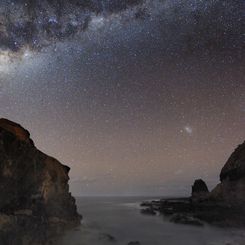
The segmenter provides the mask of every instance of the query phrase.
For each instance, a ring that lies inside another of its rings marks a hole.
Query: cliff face
[[[225,180],[235,181],[240,180],[240,179],[245,177],[245,141],[243,144],[239,145],[231,155],[226,163],[222,169],[220,174],[220,178],[221,182]]]
[[[229,203],[230,204],[239,206],[244,205],[245,201],[245,141],[243,144],[239,145],[231,155],[226,163],[222,169],[220,175],[220,179],[221,183],[211,192],[211,196],[214,198],[222,200]]]
[[[7,231],[11,233],[13,229],[20,231],[24,226],[19,227],[18,221],[20,221],[30,227],[34,221],[36,227],[46,228],[59,226],[60,227],[70,227],[80,224],[80,216],[77,212],[74,198],[69,194],[68,175],[70,168],[62,164],[55,159],[43,153],[36,148],[30,137],[29,132],[17,124],[5,119],[0,119],[0,214],[0,231]],[[16,244],[21,244],[19,240]]]

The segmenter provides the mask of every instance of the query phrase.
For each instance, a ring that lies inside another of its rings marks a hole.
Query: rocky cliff
[[[220,200],[234,206],[244,206],[245,202],[245,142],[236,148],[227,161],[221,171],[220,176],[220,185],[219,183],[209,195],[214,199]]]
[[[19,125],[6,119],[0,119],[0,244],[9,244],[13,245],[30,244],[42,244],[49,234],[61,229],[78,225],[81,218],[76,209],[75,200],[71,195],[68,183],[69,179],[68,175],[70,168],[62,164],[55,159],[43,153],[36,148],[30,136],[29,132]]]
[[[183,224],[198,225],[204,225],[203,221],[216,225],[227,226],[245,226],[245,142],[238,146],[228,159],[221,171],[220,176],[220,183],[209,193],[207,186],[203,180],[199,179],[195,181],[192,187],[192,194],[190,198],[168,199],[163,199],[158,202],[154,201],[141,204],[144,207],[150,207],[145,211],[150,210],[153,214],[157,211],[171,217],[170,221]]]

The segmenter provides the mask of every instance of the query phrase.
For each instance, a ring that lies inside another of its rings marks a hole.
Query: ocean
[[[76,201],[79,213],[83,215],[82,225],[64,234],[58,243],[61,245],[107,245],[111,244],[126,245],[131,242],[140,242],[134,244],[147,245],[245,245],[245,231],[238,229],[213,227],[207,224],[203,227],[197,227],[189,225],[183,225],[170,223],[167,218],[161,215],[153,216],[144,215],[140,213],[140,204],[142,201],[155,199],[147,197],[77,197]]]

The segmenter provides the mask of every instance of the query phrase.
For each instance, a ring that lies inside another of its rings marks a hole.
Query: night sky
[[[0,116],[18,122],[30,131],[33,140],[38,148],[71,167],[70,180],[71,191],[76,195],[185,195],[190,193],[190,186],[195,178],[203,178],[210,187],[217,184],[221,168],[235,147],[245,140],[245,32],[245,0],[66,0],[1,0],[0,5]]]

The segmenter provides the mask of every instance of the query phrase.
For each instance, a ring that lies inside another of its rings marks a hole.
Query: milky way
[[[232,3],[228,1],[192,1],[188,0],[184,1],[151,1],[135,0],[113,1],[103,1],[91,0],[81,1],[77,0],[63,1],[54,0],[38,1],[33,0],[25,1],[3,1],[0,5],[0,46],[2,50],[10,50],[16,52],[24,47],[28,47],[32,49],[41,49],[42,47],[54,42],[63,41],[85,31],[96,16],[101,16],[101,18],[109,18],[114,15],[119,15],[129,9],[132,12],[129,20],[150,18],[158,10],[160,24],[169,25],[165,27],[172,32],[180,31],[183,39],[191,49],[199,48],[203,45],[211,49],[220,48],[218,49],[235,48],[241,44],[242,21],[244,20],[243,7],[243,1],[233,1]]]
[[[0,2],[0,115],[18,122],[30,130],[32,137],[39,148],[63,162],[71,166],[71,189],[77,195],[101,195],[108,194],[123,195],[136,194],[167,195],[171,193],[186,194],[193,178],[205,178],[210,186],[216,184],[220,168],[235,146],[245,139],[244,21],[244,0],[233,1],[221,0],[212,1],[196,0],[127,0],[123,1],[103,0],[38,1],[30,0],[5,0]]]
[[[75,0],[69,1],[36,1],[31,0],[27,1],[9,1],[1,3],[1,42],[0,44],[3,49],[9,49],[13,51],[17,51],[23,47],[28,46],[34,49],[39,49],[51,42],[53,42],[66,39],[86,30],[91,20],[91,15],[97,15],[103,12],[111,14],[115,12],[119,12],[124,9],[137,4],[142,1],[133,0],[135,1],[117,1],[117,3],[112,1],[107,3],[106,2],[84,1]]]

